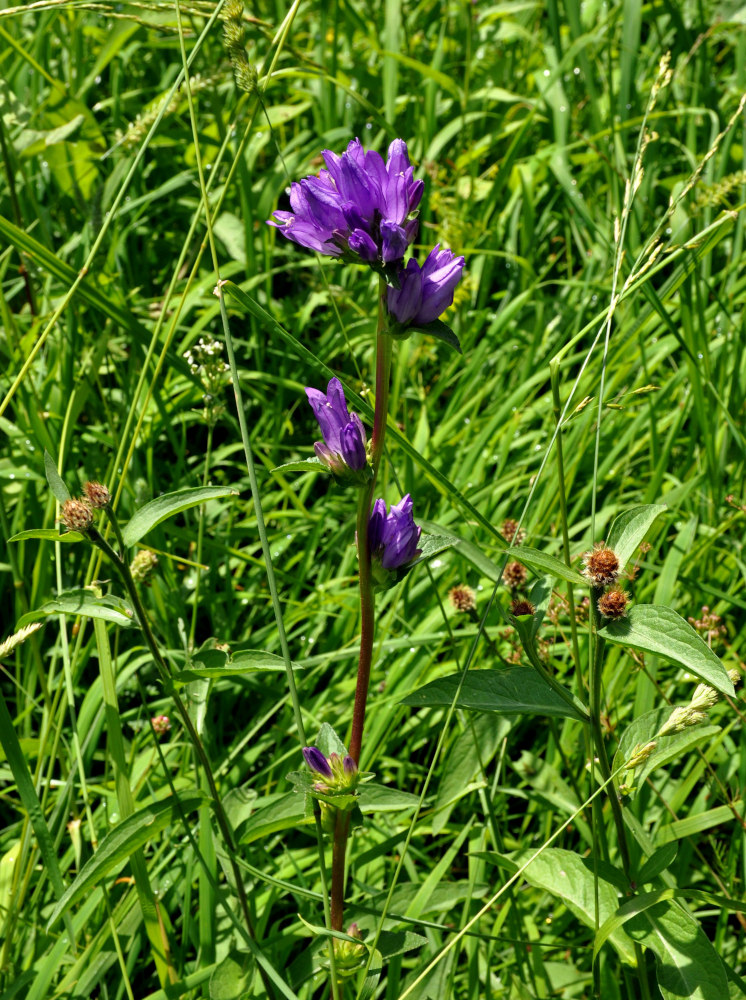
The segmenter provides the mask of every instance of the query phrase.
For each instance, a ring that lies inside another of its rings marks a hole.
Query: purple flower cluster
[[[313,776],[317,780],[314,789],[319,792],[326,794],[331,794],[338,792],[353,791],[360,779],[357,765],[352,757],[348,753],[343,757],[333,751],[328,759],[316,746],[302,748],[303,757]]]
[[[439,244],[432,249],[422,267],[412,257],[407,263],[406,268],[399,273],[400,288],[389,287],[387,293],[387,305],[390,315],[403,326],[421,327],[438,319],[448,306],[453,302],[454,290],[460,279],[464,263],[464,256],[456,256],[448,249],[441,250]]]
[[[358,415],[349,412],[341,382],[335,376],[329,381],[326,394],[313,388],[306,388],[307,397],[321,429],[324,441],[314,443],[314,449],[319,459],[339,478],[364,481],[365,476],[358,475],[367,470],[366,434],[365,429]]]
[[[418,223],[412,216],[419,204],[424,186],[422,180],[414,180],[406,145],[400,138],[390,144],[386,163],[378,152],[364,150],[359,140],[354,138],[341,156],[327,149],[322,153],[326,166],[317,176],[310,176],[291,184],[290,198],[291,212],[276,210],[270,224],[277,227],[284,236],[303,246],[328,256],[341,257],[381,266],[401,260],[417,233]]]
[[[398,504],[393,504],[388,513],[384,499],[376,499],[369,520],[369,548],[374,566],[378,565],[384,570],[395,570],[412,561],[416,555],[421,529],[413,520],[413,503],[410,495],[406,494]]]

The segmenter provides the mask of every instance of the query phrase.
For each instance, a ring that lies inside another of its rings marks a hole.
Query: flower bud
[[[516,599],[511,604],[510,612],[512,616],[517,617],[525,615],[533,615],[535,612],[535,607],[530,601],[526,600]]]
[[[93,509],[100,509],[108,506],[111,500],[111,496],[108,489],[105,485],[95,481],[85,482],[84,489],[85,496],[87,501]]]
[[[151,719],[151,723],[153,730],[157,736],[163,735],[172,729],[169,717],[165,715],[160,715]]]
[[[455,609],[460,612],[465,613],[476,609],[476,596],[474,591],[469,587],[463,584],[459,584],[451,589],[448,595],[450,602]]]
[[[93,514],[91,508],[88,503],[82,500],[74,499],[69,499],[62,505],[60,519],[67,529],[71,531],[85,532],[89,529],[93,521]]]
[[[502,524],[500,528],[500,533],[510,545],[520,545],[525,538],[525,531],[521,528],[516,520],[512,518],[507,518]]]
[[[625,764],[625,769],[630,770],[634,769],[641,765],[646,761],[657,746],[656,741],[651,741],[644,745],[636,745],[634,748],[630,757]]]
[[[628,594],[619,587],[612,587],[601,596],[598,601],[598,611],[605,618],[613,620],[623,618],[626,614],[626,609],[628,601]]]
[[[616,581],[620,569],[618,557],[614,551],[599,544],[590,552],[584,555],[583,560],[585,568],[584,574],[596,588],[602,588]]]
[[[521,563],[514,561],[506,564],[502,576],[502,581],[509,589],[514,590],[520,589],[525,585],[527,578],[527,570]]]

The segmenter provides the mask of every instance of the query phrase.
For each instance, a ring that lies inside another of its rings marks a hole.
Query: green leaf
[[[678,842],[670,842],[656,849],[653,853],[639,870],[635,878],[635,882],[639,885],[650,883],[659,875],[673,864],[678,852]]]
[[[57,471],[56,464],[53,458],[45,448],[44,457],[44,462],[46,478],[51,491],[59,503],[63,504],[71,498],[68,490],[64,482]]]
[[[315,471],[325,474],[331,475],[331,469],[315,457],[302,460],[292,461],[276,467],[270,470],[272,474],[290,472],[311,472]]]
[[[620,895],[624,890],[625,880],[622,873],[605,862],[557,848],[547,848],[524,869],[522,876],[530,885],[540,888],[561,899],[569,911],[588,927],[596,929],[596,871],[598,876],[598,919],[602,924],[617,911]],[[615,928],[608,937],[623,961],[635,965],[634,948],[622,930]],[[536,853],[531,849],[511,853],[510,860],[520,867]]]
[[[282,672],[286,669],[283,657],[260,650],[246,650],[238,652],[229,657],[225,651],[214,649],[208,649],[196,653],[191,667],[174,673],[172,678],[175,683],[185,683],[200,678],[215,679],[223,677],[239,676],[262,671],[275,671]],[[303,667],[299,663],[292,662],[293,669],[302,671]]]
[[[150,530],[169,517],[212,499],[219,499],[238,494],[238,490],[228,487],[199,487],[184,489],[160,496],[146,504],[135,513],[121,533],[126,547],[130,547],[142,539]]]
[[[361,987],[358,1000],[371,1000],[375,995],[376,990],[382,971],[383,962],[381,953],[377,948],[372,954],[368,973]]]
[[[168,826],[180,823],[181,814],[191,812],[209,802],[205,794],[198,792],[191,792],[178,797],[170,796],[166,799],[133,813],[105,835],[95,853],[83,866],[78,875],[55,906],[47,924],[47,933],[52,928],[63,914],[84,895],[115,870],[119,869],[131,855]]]
[[[629,936],[652,951],[656,957],[656,970],[658,985],[665,1000],[680,1000],[683,996],[694,1000],[724,1000],[728,995],[728,985],[725,969],[716,951],[701,929],[697,920],[673,900],[663,900],[645,908],[643,912],[627,921],[624,929]],[[630,901],[640,907],[645,904],[645,896]]]
[[[358,793],[358,802],[362,813],[385,812],[396,812],[416,808],[419,803],[419,796],[401,790],[377,783],[367,783],[360,786]]]
[[[241,1000],[246,996],[254,970],[254,960],[251,954],[233,949],[214,970],[209,980],[209,1000]]]
[[[329,758],[332,753],[336,753],[342,757],[347,756],[347,749],[337,735],[333,728],[327,723],[323,723],[315,739],[314,744],[321,752],[325,757]]]
[[[680,616],[670,608],[644,604],[633,607],[625,618],[610,622],[599,633],[609,641],[660,656],[684,666],[702,680],[723,694],[733,697],[735,693],[732,683],[722,663],[693,628]]]
[[[510,559],[517,561],[542,575],[546,574],[556,578],[560,578],[579,586],[588,587],[588,581],[578,572],[570,568],[562,561],[542,551],[525,546],[516,546],[507,549],[505,555]]]
[[[419,550],[420,554],[408,565],[408,569],[433,558],[440,553],[453,546],[458,544],[456,539],[452,537],[443,535],[421,535]]]
[[[17,623],[17,629],[23,628],[29,623],[50,615],[63,614],[79,615],[111,622],[121,627],[137,627],[137,622],[131,608],[123,599],[113,596],[96,597],[91,590],[82,588],[64,592],[35,610],[27,612]]]
[[[58,541],[62,543],[73,543],[83,540],[84,536],[78,532],[72,531],[66,531],[61,533],[55,528],[42,528],[38,529],[29,529],[19,532],[8,539],[8,542],[14,542],[29,539],[37,539]]]
[[[434,338],[443,342],[460,354],[462,354],[462,351],[459,339],[451,327],[441,320],[435,320],[423,326],[412,326],[406,329],[405,336],[416,333],[420,333]]]
[[[583,714],[574,711],[533,669],[525,667],[513,667],[505,669],[471,670],[467,673],[456,703],[457,708],[504,714],[535,714],[553,717],[565,717],[584,721]],[[461,675],[457,673],[439,679],[412,693],[401,703],[418,707],[450,706],[454,700]]]
[[[618,515],[611,526],[605,545],[615,552],[619,560],[619,569],[622,570],[642,541],[651,525],[666,509],[666,505],[657,505],[653,504],[634,507]]]
[[[249,843],[267,836],[273,833],[294,828],[314,822],[312,814],[307,813],[304,795],[293,792],[278,796],[273,796],[271,801],[257,809],[245,823],[240,834],[240,843]]]

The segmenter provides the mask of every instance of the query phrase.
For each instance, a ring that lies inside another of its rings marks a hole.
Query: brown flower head
[[[509,544],[514,545],[519,545],[525,538],[525,531],[519,528],[518,522],[511,518],[507,518],[500,527],[500,532]]]
[[[105,485],[95,481],[90,481],[85,483],[84,488],[85,497],[92,508],[97,509],[106,507],[111,502],[111,496],[109,490]]]
[[[619,559],[614,551],[602,545],[598,545],[590,552],[586,553],[583,557],[584,567],[584,574],[591,582],[594,587],[604,587],[615,582],[619,573]]]
[[[507,564],[504,569],[502,576],[503,583],[510,589],[514,590],[522,588],[525,584],[527,579],[527,570],[521,563],[513,561]]]
[[[459,584],[450,590],[448,596],[453,607],[458,611],[464,613],[468,612],[476,608],[476,597],[475,593],[471,588],[464,584]]]
[[[523,615],[533,615],[535,612],[535,607],[530,601],[517,599],[511,602],[510,614],[516,617]]]
[[[598,602],[598,610],[603,617],[611,619],[618,619],[625,616],[628,599],[628,594],[619,587],[612,587],[601,596]]]
[[[67,529],[71,531],[79,531],[84,532],[91,526],[93,519],[93,514],[91,508],[88,503],[82,500],[74,499],[69,499],[62,506],[60,519]]]

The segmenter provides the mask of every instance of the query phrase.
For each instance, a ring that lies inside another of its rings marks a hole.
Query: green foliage
[[[466,256],[466,273],[442,327],[395,342],[387,454],[377,488],[389,501],[411,491],[427,560],[380,596],[362,765],[377,774],[358,796],[362,823],[351,835],[345,921],[360,925],[369,965],[346,980],[343,996],[501,998],[641,995],[640,972],[651,998],[742,996],[742,800],[746,771],[741,692],[725,675],[745,661],[744,214],[744,26],[713,3],[460,4],[452,1],[231,6],[227,49],[217,4],[93,3],[0,11],[0,354],[0,510],[3,613],[0,840],[0,1000],[102,995],[116,1000],[259,996],[266,992],[309,1000],[329,995],[328,938],[311,930],[326,923],[313,815],[286,777],[304,766],[230,385],[219,402],[226,409],[209,428],[203,386],[183,356],[202,338],[221,337],[218,280],[233,336],[279,597],[306,732],[327,724],[348,741],[359,638],[354,502],[311,457],[317,430],[302,390],[340,376],[351,407],[372,426],[376,276],[305,253],[265,224],[293,180],[318,170],[321,149],[341,150],[353,135],[379,150],[401,135],[425,184],[417,255],[439,242]],[[635,887],[626,880],[608,789],[599,791],[588,727],[529,661],[524,646],[569,698],[589,705],[589,611],[579,557],[602,539],[619,553],[630,614],[604,626],[600,719],[628,836]],[[80,534],[60,533],[55,510],[89,478],[107,483],[128,547],[145,540],[153,561],[139,593],[170,677],[164,684],[118,576]],[[191,740],[174,709],[174,694],[186,699],[230,817],[256,938],[241,918],[235,877]],[[659,729],[691,695],[693,675],[724,694],[699,724],[660,738]],[[515,596],[541,605],[522,633],[506,617]],[[528,567],[527,584],[511,591],[501,577],[508,560]],[[447,596],[456,585],[471,588],[475,609],[459,612]],[[567,516],[560,512],[557,423],[561,424]],[[217,259],[211,260],[200,171],[205,184]],[[521,520],[526,542],[503,536],[505,519]],[[631,772],[623,766],[648,742],[657,747]],[[550,365],[558,370],[559,402],[551,394]],[[667,51],[672,78],[658,72]]]

